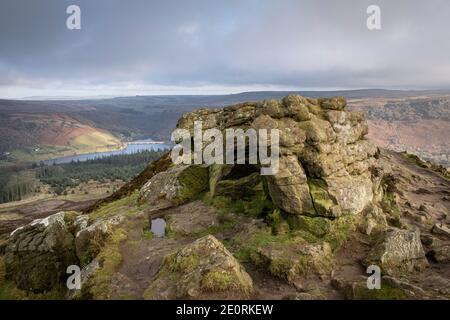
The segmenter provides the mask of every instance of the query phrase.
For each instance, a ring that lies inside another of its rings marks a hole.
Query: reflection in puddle
[[[165,235],[165,231],[166,223],[164,219],[161,218],[151,219],[151,230],[154,235],[158,237],[164,237]]]

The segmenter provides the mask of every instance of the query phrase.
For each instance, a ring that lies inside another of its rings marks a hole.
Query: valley
[[[80,154],[116,150],[124,147],[127,142],[150,137],[155,140],[168,141],[179,117],[184,113],[201,107],[214,108],[246,101],[279,98],[292,92],[266,92],[262,91],[226,95],[170,96],[145,96],[125,97],[91,100],[50,100],[46,101],[0,100],[0,161],[38,161]],[[367,117],[369,125],[369,136],[378,146],[397,151],[407,151],[417,155],[423,159],[448,167],[450,156],[449,140],[450,132],[450,92],[444,91],[355,90],[347,91],[315,91],[293,92],[312,98],[319,96],[343,96],[348,99],[349,109],[363,112]]]
[[[349,108],[363,112],[367,117],[369,125],[369,139],[373,140],[378,146],[391,150],[400,152],[405,151],[418,156],[422,159],[436,163],[446,167],[450,167],[450,96],[446,95],[434,96],[419,96],[404,98],[373,98],[354,99],[349,101]]]

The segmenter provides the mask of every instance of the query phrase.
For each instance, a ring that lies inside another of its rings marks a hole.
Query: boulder
[[[141,203],[146,203],[156,207],[163,208],[183,204],[193,197],[209,188],[208,167],[201,165],[179,165],[171,168],[166,171],[159,173],[154,176],[141,188],[138,200]]]
[[[377,234],[379,232],[384,232],[387,228],[387,222],[386,217],[381,208],[377,206],[369,205],[371,206],[366,207],[361,214],[362,216],[361,222],[358,226],[359,231],[369,236],[373,234]]]
[[[325,181],[321,179],[310,179],[308,182],[311,197],[314,205],[315,213],[320,216],[331,217],[338,217],[340,214],[340,209],[337,205],[336,199],[329,194],[328,189],[329,189]]]
[[[207,293],[209,298],[217,294],[222,297],[235,297],[246,298],[253,292],[253,285],[252,280],[245,270],[227,249],[213,235],[208,235],[195,241],[176,252],[165,257],[160,269],[144,294],[144,298],[149,299],[191,299],[200,298],[203,294]]]
[[[358,214],[368,205],[372,203],[373,197],[373,187],[369,172],[361,175],[356,176],[334,177],[327,177],[323,179],[326,181],[328,193],[332,199],[335,199],[343,213]]]
[[[100,268],[100,264],[98,260],[99,259],[95,259],[81,269],[80,280],[80,289],[75,289],[67,291],[66,298],[69,300],[77,300],[89,298],[88,290],[89,284],[89,280]]]
[[[436,262],[441,263],[450,263],[450,245],[447,243],[437,238],[430,235],[425,235],[421,237],[422,243],[426,246],[427,250],[426,256]]]
[[[259,248],[256,255],[250,257],[256,265],[277,277],[284,279],[293,284],[301,276],[322,275],[326,275],[330,274],[333,264],[333,257],[331,248],[329,244],[325,242],[322,244],[314,244],[304,243],[280,245],[271,245]]]
[[[19,289],[40,293],[50,290],[56,285],[64,283],[64,279],[66,275],[67,266],[79,264],[75,253],[74,238],[70,232],[66,224],[64,211],[53,215],[43,219],[39,219],[35,220],[29,224],[14,230],[11,234],[5,252],[5,257],[6,277],[14,281]]]
[[[420,238],[420,234],[418,230],[414,231],[391,228],[384,232],[379,236],[364,262],[367,266],[372,265],[376,265],[380,267],[383,273],[390,275],[394,275],[416,271],[420,271],[427,267],[428,265]]]
[[[389,282],[385,282],[381,280],[381,289],[369,289],[367,285],[367,277],[362,276],[355,279],[333,278],[331,282],[332,287],[342,293],[345,299],[352,300],[401,300],[410,299],[415,296],[414,292],[400,287],[391,285]]]

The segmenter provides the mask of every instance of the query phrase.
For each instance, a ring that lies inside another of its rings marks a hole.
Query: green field
[[[13,160],[18,161],[34,162],[81,154],[119,150],[125,146],[119,139],[110,134],[98,131],[96,131],[76,137],[70,141],[68,146],[48,145],[38,145],[31,147],[17,149],[11,152],[10,156]]]

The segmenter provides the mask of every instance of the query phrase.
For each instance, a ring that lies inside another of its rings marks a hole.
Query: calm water
[[[151,151],[155,151],[172,148],[169,143],[159,144],[152,144],[148,142],[153,142],[153,140],[149,139],[147,140],[141,140],[132,142],[132,144],[128,144],[126,148],[119,150],[107,152],[102,152],[87,154],[78,155],[65,157],[44,161],[44,163],[48,165],[69,163],[73,161],[85,161],[115,155],[127,154],[131,154],[147,150]]]
[[[151,219],[151,230],[153,234],[157,237],[164,237],[165,235],[165,231],[166,223],[164,219],[161,218]]]

